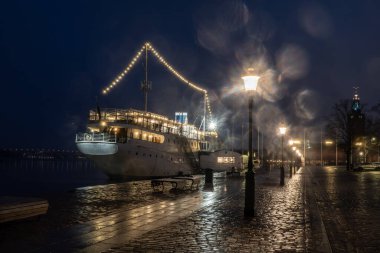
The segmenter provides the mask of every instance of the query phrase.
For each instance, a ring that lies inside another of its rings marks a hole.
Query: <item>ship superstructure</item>
[[[100,114],[95,110],[90,111],[89,116],[88,131],[85,133],[80,133],[76,135],[76,143],[80,151],[95,160],[99,167],[103,169],[107,174],[113,177],[125,176],[133,178],[142,177],[150,177],[169,176],[181,174],[193,174],[199,167],[199,159],[198,152],[202,151],[211,152],[217,145],[217,133],[214,131],[203,131],[192,125],[179,122],[158,114],[132,109],[101,109]]]

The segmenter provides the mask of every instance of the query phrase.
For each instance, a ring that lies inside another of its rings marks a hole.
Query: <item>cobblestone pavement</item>
[[[380,252],[380,171],[368,171],[358,172],[346,171],[345,168],[327,167],[322,168],[316,167],[307,169],[310,176],[308,184],[314,193],[318,208],[325,226],[329,241],[333,252]]]
[[[243,215],[244,203],[243,196],[244,180],[238,179],[230,179],[226,182],[226,186],[233,194],[211,205],[199,210],[187,217],[170,224],[148,232],[137,238],[124,244],[114,246],[105,252],[109,253],[114,252],[307,252],[309,246],[307,236],[311,233],[307,229],[306,223],[304,199],[304,183],[302,174],[297,174],[283,187],[277,186],[277,178],[264,178],[258,182],[256,189],[256,217],[247,219]]]
[[[186,192],[182,192],[166,191],[165,194],[153,194],[149,179],[144,181],[124,182],[78,188],[71,191],[53,195],[39,196],[48,199],[49,203],[49,209],[47,214],[37,219],[22,220],[8,223],[0,224],[0,253],[4,249],[12,248],[12,245],[18,242],[25,244],[30,244],[37,247],[41,242],[44,243],[45,238],[62,230],[69,229],[73,226],[83,224],[100,217],[110,216],[123,210],[129,210],[144,206],[161,201],[179,199],[192,193]],[[222,183],[219,179],[214,181],[216,186]]]
[[[319,210],[315,189],[309,190],[311,182],[310,175],[302,168],[290,179],[286,174],[286,185],[279,187],[279,169],[268,171],[260,170],[256,175],[256,216],[252,218],[243,217],[244,203],[244,177],[214,178],[214,188],[201,186],[199,190],[194,192],[166,192],[162,194],[151,193],[150,181],[129,182],[82,188],[51,199],[51,207],[48,214],[39,220],[23,221],[0,225],[0,252],[7,252],[135,252],[305,252],[327,252],[331,251]]]

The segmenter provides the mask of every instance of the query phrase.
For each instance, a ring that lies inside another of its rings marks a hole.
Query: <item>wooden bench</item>
[[[177,189],[184,190],[186,186],[186,180],[182,179],[167,178],[163,178],[161,179],[152,179],[151,182],[152,187],[154,191],[159,192],[165,191],[164,190],[164,185],[165,183],[169,183],[171,185],[172,189]]]
[[[181,179],[189,181],[191,181],[191,184],[189,188],[191,190],[195,190],[199,188],[200,180],[201,182],[201,177],[197,176],[181,176],[179,177],[174,177],[174,179]]]
[[[0,198],[0,223],[32,217],[41,215],[46,214],[49,205],[47,200],[35,198],[28,198],[18,197],[4,196]]]

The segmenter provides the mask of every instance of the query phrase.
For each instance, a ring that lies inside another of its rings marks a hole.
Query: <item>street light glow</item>
[[[240,77],[244,80],[245,90],[248,91],[255,91],[257,87],[258,81],[260,78],[259,76],[253,75],[253,68],[249,68],[247,72],[248,72],[247,75]]]
[[[209,125],[209,129],[211,130],[215,130],[217,127],[217,125],[215,121],[211,121]]]
[[[279,127],[279,130],[281,135],[285,135],[287,128],[285,127]]]

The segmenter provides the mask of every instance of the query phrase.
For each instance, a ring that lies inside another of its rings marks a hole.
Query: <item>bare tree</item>
[[[338,141],[339,145],[344,148],[346,157],[346,167],[349,171],[350,166],[352,143],[352,133],[349,121],[349,117],[351,110],[351,106],[352,100],[348,99],[342,99],[333,105],[331,114],[327,116],[327,120],[326,131],[328,135],[332,137],[336,137],[336,141]]]

